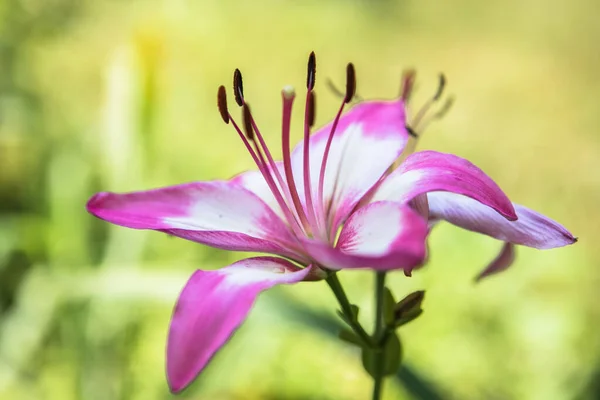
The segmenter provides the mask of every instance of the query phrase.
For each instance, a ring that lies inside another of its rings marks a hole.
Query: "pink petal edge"
[[[189,385],[206,366],[215,354],[228,340],[246,318],[260,292],[279,284],[291,284],[305,280],[312,267],[301,269],[288,261],[272,257],[257,257],[239,261],[219,270],[209,271],[198,270],[190,278],[183,289],[174,309],[169,330],[166,353],[166,366],[167,378],[171,391],[175,393],[179,392]]]
[[[494,260],[474,279],[477,283],[483,279],[506,270],[512,265],[515,259],[515,245],[511,243],[504,243],[500,252]]]
[[[547,249],[560,247],[575,243],[577,239],[564,227],[555,221],[522,205],[514,204],[518,219],[514,221],[509,221],[490,208],[477,201],[465,196],[447,192],[433,192],[428,194],[430,218],[435,219],[442,219],[460,227],[487,235],[506,242],[541,249]]]
[[[373,201],[384,200],[408,202],[417,196],[424,193],[442,191],[465,195],[495,210],[509,220],[516,220],[517,216],[512,204],[508,198],[493,180],[477,167],[468,161],[455,155],[431,151],[422,151],[410,155],[400,166],[384,179],[380,186],[374,194]]]

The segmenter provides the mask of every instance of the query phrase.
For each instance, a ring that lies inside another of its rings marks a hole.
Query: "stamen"
[[[326,83],[326,84],[331,92],[335,95],[340,98],[344,98],[345,100],[346,93],[342,92],[341,90],[337,88],[331,79],[327,78]],[[361,102],[364,100],[359,94],[355,93],[353,97],[353,101],[354,100]]]
[[[247,103],[244,103],[242,107],[243,113],[243,117],[244,129],[246,136],[250,141],[254,141],[254,131],[251,120],[252,119],[249,106]]]
[[[445,75],[442,73],[440,73],[439,78],[439,82],[437,91],[434,96],[433,99],[435,101],[439,100],[439,99],[443,93],[444,89],[445,89],[446,81]]]
[[[416,71],[413,69],[410,69],[403,71],[402,76],[400,92],[400,97],[403,102],[406,107],[410,100],[413,91],[416,74]],[[405,127],[409,135],[414,138],[418,138],[418,135],[408,123],[405,126]]]
[[[433,97],[428,100],[419,111],[416,115],[414,119],[412,124],[411,124],[414,129],[416,129],[424,116],[434,103],[439,100],[439,99],[443,93],[446,83],[446,79],[444,74],[439,74],[439,83],[435,93]]]
[[[314,62],[314,53],[311,53],[309,60],[308,92],[306,98],[304,125],[303,168],[304,187],[308,221],[313,230],[314,233],[319,232],[315,213],[314,205],[312,199],[312,194],[310,170],[310,138],[311,116],[311,104],[314,99],[311,95],[312,93],[312,87],[314,87],[314,72],[312,76],[312,86],[311,83],[311,59],[313,64]],[[314,118],[314,109],[312,117]],[[314,71],[314,65],[312,70]]]
[[[453,102],[454,98],[451,96],[446,100],[440,109],[436,112],[427,114],[432,105],[440,99],[446,86],[446,79],[444,75],[440,73],[438,88],[434,94],[424,105],[418,112],[411,125],[406,124],[406,129],[410,136],[414,138],[419,138],[422,134],[427,126],[433,121],[442,117],[450,108]],[[401,164],[407,157],[415,151],[417,144],[416,139],[408,142],[400,157],[394,162],[393,167],[394,168]]]
[[[242,75],[239,69],[236,69],[234,73],[233,82],[233,86],[236,103],[237,103],[241,108],[244,102],[243,87]]]
[[[299,196],[293,175],[291,166],[290,143],[290,138],[291,116],[292,108],[295,97],[295,93],[292,87],[287,87],[282,90],[283,109],[282,128],[282,150],[284,170],[290,192],[291,197],[298,216],[303,226],[308,228],[309,224],[301,202]]]
[[[344,101],[347,105],[353,98],[355,94],[356,88],[356,78],[355,71],[354,67],[352,63],[348,63],[346,73],[346,91]]]
[[[310,53],[307,68],[307,88],[310,92],[314,89],[316,76],[316,57],[314,51]]]
[[[326,83],[326,84],[331,91],[338,97],[343,98],[345,97],[345,93],[344,93],[338,89],[330,78],[327,78]]]
[[[356,80],[355,71],[353,65],[349,63],[346,70],[346,93],[342,103],[332,125],[323,155],[323,157],[320,169],[318,188],[318,207],[319,219],[324,221],[326,225],[325,217],[326,211],[324,201],[324,181],[328,157],[335,132],[345,106],[354,96],[356,89]],[[331,234],[329,227],[326,226],[324,230],[328,241]]]
[[[307,65],[307,93],[305,106],[304,127],[303,158],[303,173],[305,197],[306,206],[307,210],[306,214],[309,226],[312,228],[313,233],[319,233],[312,196],[310,169],[310,129],[314,122],[314,97],[313,90],[315,85],[316,73],[316,60],[315,53],[311,51]]]
[[[291,204],[292,200],[287,186],[284,181],[280,172],[265,141],[263,136],[260,131],[251,112],[247,102],[244,102],[244,123],[246,132],[252,132],[252,137],[248,137],[253,143],[258,154],[265,165],[267,165],[267,163],[263,157],[262,152],[266,155],[270,169],[277,180],[282,193],[286,199],[287,204]],[[255,136],[259,141],[254,140]],[[260,143],[260,148],[258,147]]]
[[[226,91],[225,86],[221,85],[218,90],[218,94],[217,98],[218,102],[218,108],[221,116],[223,120],[226,124],[229,124],[228,108],[227,106]]]
[[[400,93],[400,96],[404,103],[408,103],[412,94],[415,80],[416,76],[416,71],[413,69],[408,69],[403,72],[402,77]]]
[[[258,168],[282,210],[290,226],[296,235],[301,235],[303,228],[294,216],[283,197],[271,175],[271,170],[277,176],[280,186],[283,191],[285,186],[268,149],[255,123],[251,113],[250,108],[244,100],[242,76],[238,68],[234,71],[233,85],[235,98],[237,104],[243,108],[243,119],[245,134],[244,135],[229,113],[228,120],[231,120],[233,125],[256,164]],[[270,162],[270,169],[259,147],[254,139],[256,134]],[[250,140],[254,145],[254,151],[250,144]]]
[[[269,170],[274,174],[280,187],[282,192],[289,201],[289,196],[290,197],[286,190],[286,186],[270,152],[252,116],[249,105],[245,101],[243,94],[243,85],[241,72],[237,68],[234,73],[234,92],[236,96],[236,102],[242,106],[243,110],[243,119],[244,129],[247,139],[253,142],[257,154],[260,158],[265,167],[267,173],[270,174]],[[254,139],[256,135],[263,151],[259,148],[257,143]],[[269,162],[268,165],[261,152],[265,154]],[[270,165],[270,169],[266,167]]]
[[[413,138],[418,138],[418,136],[416,132],[408,125],[405,125],[405,127],[410,136],[415,137]]]
[[[309,127],[313,127],[315,120],[316,97],[314,91],[310,91],[308,95],[308,108],[309,106],[308,113],[308,123]]]
[[[439,119],[445,116],[452,107],[454,103],[455,99],[455,97],[451,95],[446,100],[442,106],[432,117],[432,119]]]
[[[302,234],[302,228],[298,223],[287,206],[276,185],[261,154],[256,152],[255,151],[250,144],[249,140],[236,123],[230,113],[228,117],[252,158],[262,175],[283,212],[291,228],[297,235]]]
[[[243,108],[243,116],[244,130],[248,139],[254,143],[257,153],[261,158],[265,166],[269,165],[271,170],[275,176],[282,190],[289,200],[289,196],[285,190],[286,186],[277,168],[273,158],[252,116],[249,105],[245,101],[243,94],[243,85],[241,72],[237,68],[234,73],[234,92],[236,96],[236,100]],[[255,134],[269,162],[269,164],[266,163],[255,140],[254,142]]]
[[[448,112],[451,108],[454,102],[455,98],[451,96],[446,99],[446,100],[440,109],[435,113],[424,119],[421,123],[421,130],[425,130],[428,125],[435,120],[443,118]]]

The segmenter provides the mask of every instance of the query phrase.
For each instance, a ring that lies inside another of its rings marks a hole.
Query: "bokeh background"
[[[243,256],[152,233],[109,226],[85,213],[84,203],[96,190],[129,191],[195,180],[226,178],[253,166],[232,128],[223,124],[216,108],[216,88],[230,83],[234,67],[244,71],[246,95],[269,143],[279,149],[280,89],[288,83],[303,88],[307,53],[314,49],[318,60],[318,126],[332,118],[340,100],[326,85],[327,78],[343,87],[345,65],[350,60],[356,65],[360,97],[397,97],[402,68],[418,69],[417,105],[435,91],[437,72],[444,71],[457,102],[449,114],[429,128],[418,148],[451,152],[470,159],[495,178],[512,199],[557,219],[581,239],[575,246],[548,251],[519,248],[517,264],[507,272],[476,285],[472,278],[499,250],[501,243],[444,224],[431,237],[431,263],[409,279],[399,273],[390,278],[397,297],[419,288],[427,291],[424,316],[402,329],[406,367],[386,383],[387,399],[600,399],[600,328],[599,163],[600,26],[597,0],[418,1],[164,0],[0,0],[0,399],[171,399],[164,377],[164,346],[170,313],[178,292],[194,268],[219,268]],[[187,399],[366,399],[372,389],[355,350],[335,339],[335,302],[324,282],[282,288],[262,296],[249,320],[196,383],[178,398]],[[372,277],[366,271],[341,274],[353,301],[362,305],[365,322],[370,320]]]

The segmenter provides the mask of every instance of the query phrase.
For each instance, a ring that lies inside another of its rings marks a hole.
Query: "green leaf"
[[[350,306],[352,314],[351,316],[346,315],[342,310],[338,310],[336,311],[338,316],[345,322],[350,326],[354,324],[354,323],[358,321],[359,307],[353,304],[350,304]]]
[[[364,368],[371,377],[376,378],[378,377],[379,373],[377,366],[378,362],[378,350],[364,347],[362,349],[362,362]]]
[[[362,348],[362,361],[364,369],[374,378],[381,377],[395,374],[401,364],[402,354],[401,344],[398,335],[393,331],[388,331],[384,345],[378,349],[373,349],[365,347]]]
[[[340,310],[336,310],[337,315],[347,324],[350,325],[352,325],[352,321],[350,321],[344,313]]]
[[[395,326],[396,328],[404,325],[412,321],[418,317],[423,313],[423,310],[419,309],[411,312],[401,318],[395,322]]]
[[[364,347],[368,345],[355,333],[351,330],[346,328],[342,328],[338,335],[339,338],[344,341],[351,344],[356,345],[360,347]]]
[[[355,321],[358,320],[359,310],[360,310],[358,306],[354,304],[350,304],[350,305],[353,315]]]
[[[400,341],[398,336],[395,332],[391,332],[386,342],[384,349],[385,354],[383,368],[383,376],[386,376],[395,374],[399,367],[401,363],[402,355],[402,349]]]

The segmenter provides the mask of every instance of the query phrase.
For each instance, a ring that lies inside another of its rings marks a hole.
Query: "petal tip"
[[[179,394],[189,387],[194,381],[201,371],[197,374],[190,375],[189,373],[183,373],[177,370],[174,365],[168,365],[170,364],[167,360],[166,371],[166,379],[169,390],[172,394]],[[167,359],[168,361],[168,354]]]
[[[495,259],[474,279],[475,283],[478,283],[485,278],[499,273],[508,269],[514,262],[516,257],[515,246],[513,243],[507,242],[502,246],[501,250]]]
[[[503,195],[501,200],[499,200],[495,207],[491,207],[493,208],[508,221],[513,222],[517,221],[519,218],[516,210],[514,205],[506,195]]]
[[[90,213],[94,215],[96,215],[97,212],[103,199],[109,194],[105,192],[100,192],[95,194],[90,198],[86,204],[86,210]]]
[[[553,236],[553,240],[549,240],[541,246],[531,246],[541,249],[549,249],[562,247],[572,245],[578,242],[579,238],[575,236],[569,231],[561,225],[553,221],[553,225],[552,226],[554,235]]]
[[[169,391],[173,394],[178,394],[184,390],[187,386],[186,384],[179,382],[175,383],[170,379],[169,378],[167,374],[167,384],[168,382]]]
[[[518,216],[513,206],[512,208],[512,203],[511,206],[510,212],[505,212],[503,213],[507,220],[513,222],[518,220]]]

